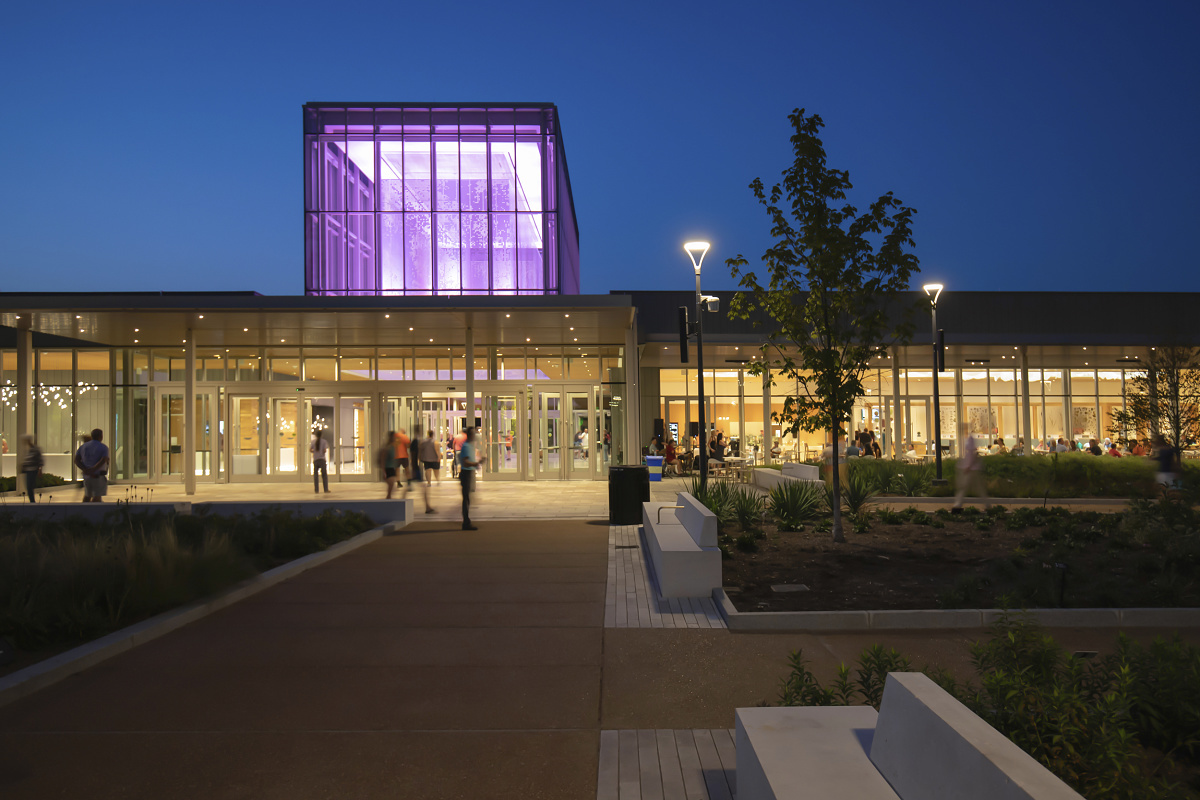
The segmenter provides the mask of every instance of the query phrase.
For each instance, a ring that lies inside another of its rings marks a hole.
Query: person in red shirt
[[[673,473],[677,470],[676,459],[677,461],[677,453],[674,438],[668,440],[664,450],[664,464],[667,469],[663,472],[668,474]]]
[[[466,431],[464,430],[455,435],[452,441],[452,448],[454,456],[453,462],[453,469],[456,475],[458,470],[459,454],[462,448],[463,443],[466,441],[467,437]]]
[[[1110,446],[1107,455],[1120,458],[1122,455],[1118,450],[1116,442],[1110,443]]]
[[[396,460],[398,465],[397,470],[397,480],[405,490],[403,482],[406,478],[411,485],[412,479],[412,474],[410,466],[409,450],[411,442],[410,437],[408,437],[405,430],[401,428],[396,432],[395,446]]]

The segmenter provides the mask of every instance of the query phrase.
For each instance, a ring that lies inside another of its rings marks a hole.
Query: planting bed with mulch
[[[800,531],[782,531],[770,523],[747,532],[731,521],[723,529],[723,585],[739,611],[862,610],[1000,607],[1200,607],[1200,538],[1194,510],[1184,505],[1142,502],[1128,512],[1112,514],[1031,508],[1009,511],[995,506],[988,512],[969,507],[963,515],[907,509],[899,512],[877,511],[845,518],[846,543],[834,544],[827,520],[818,519]],[[772,587],[806,587],[782,592]]]

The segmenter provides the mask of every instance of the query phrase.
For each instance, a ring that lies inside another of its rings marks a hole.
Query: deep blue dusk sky
[[[723,260],[740,251],[756,262],[768,243],[767,217],[745,187],[757,175],[772,183],[790,160],[787,115],[797,105],[823,116],[830,165],[850,171],[860,207],[887,189],[918,210],[915,231],[924,279],[939,278],[952,290],[1200,290],[1195,231],[1200,227],[1200,3],[978,3],[775,2],[493,2],[23,3],[9,5],[0,24],[0,69],[4,88],[0,214],[0,291],[255,290],[268,294],[301,294],[303,287],[301,105],[307,101],[552,101],[559,105],[579,224],[583,291],[690,288],[692,271],[679,245],[692,236],[712,239],[705,288],[733,288]]]

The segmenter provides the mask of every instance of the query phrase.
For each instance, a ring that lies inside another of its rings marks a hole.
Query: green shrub
[[[781,530],[802,530],[804,523],[818,517],[824,503],[824,491],[822,482],[786,481],[771,489],[767,502],[769,512],[776,521]]]
[[[868,474],[857,472],[851,472],[845,485],[841,487],[842,503],[846,510],[852,515],[861,514],[878,493],[874,483]]]
[[[706,484],[706,488],[702,488],[699,476],[693,476],[690,493],[717,517],[719,529],[723,529],[735,521],[737,517],[734,505],[735,486],[727,481],[717,480],[709,480]]]
[[[25,485],[23,476],[7,476],[5,477],[0,477],[0,492],[9,492],[18,490],[23,493],[25,490]],[[46,488],[60,486],[67,484],[68,480],[57,475],[47,473],[43,473],[38,476],[37,488]]]
[[[767,500],[766,496],[747,486],[736,486],[732,494],[732,508],[738,522],[744,530],[756,530],[760,528],[763,514],[766,508]]]
[[[1019,615],[1006,614],[992,627],[990,639],[971,646],[976,681],[961,685],[940,668],[926,669],[931,679],[1085,797],[1096,800],[1194,796],[1155,775],[1155,760],[1147,757],[1144,747],[1155,747],[1167,756],[1196,763],[1200,724],[1200,648],[1185,643],[1178,637],[1143,647],[1121,635],[1113,656],[1090,661],[1068,657],[1054,640]],[[821,685],[798,650],[790,654],[788,675],[781,681],[779,705],[846,705],[863,701],[878,708],[887,671],[908,671],[912,668],[901,654],[875,646],[863,652],[855,679],[843,663],[828,687]]]
[[[369,519],[358,513],[327,512],[315,518],[303,519],[274,510],[249,517],[177,516],[170,514],[132,514],[126,508],[109,513],[103,523],[90,523],[77,517],[63,521],[17,520],[12,514],[0,518],[0,635],[12,636],[19,647],[30,648],[93,638],[133,622],[214,593],[265,568],[327,547],[373,526]]]
[[[736,538],[735,545],[739,551],[750,553],[757,552],[759,548],[756,538],[752,533],[743,533]]]
[[[934,469],[928,465],[899,463],[894,465],[895,473],[889,485],[889,491],[907,497],[924,496],[929,494],[934,474]]]

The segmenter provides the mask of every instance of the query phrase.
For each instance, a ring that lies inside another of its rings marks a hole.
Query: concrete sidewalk
[[[595,798],[600,729],[731,728],[734,708],[775,699],[789,651],[801,646],[823,680],[875,641],[896,646],[922,663],[934,662],[965,673],[970,636],[957,632],[832,635],[740,634],[724,630],[603,629],[609,527],[597,521],[487,521],[478,532],[461,532],[455,524],[423,521],[0,710],[0,795],[6,799],[47,797],[144,798],[184,797],[245,798]],[[1112,630],[1055,631],[1070,649],[1108,649],[1114,640]]]

